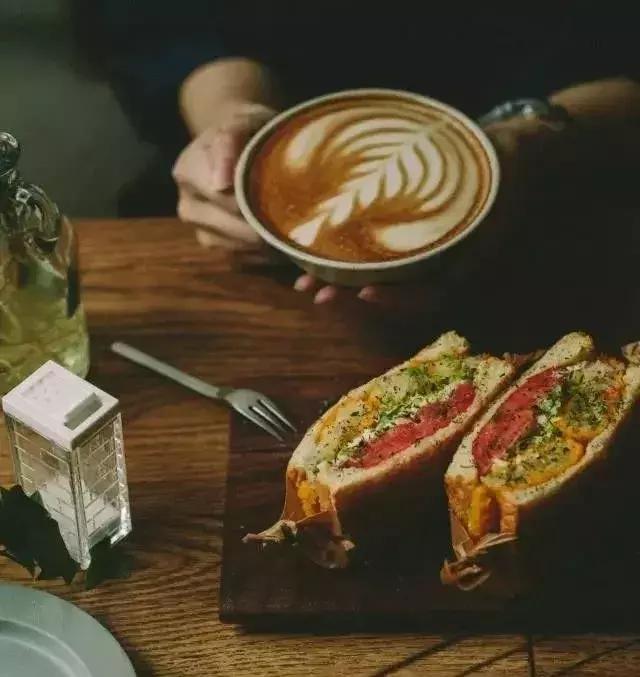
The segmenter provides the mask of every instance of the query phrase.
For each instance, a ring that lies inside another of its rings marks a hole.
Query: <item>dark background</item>
[[[174,158],[187,141],[178,119],[177,90],[182,79],[198,64],[223,56],[250,55],[274,68],[291,102],[345,87],[374,86],[404,88],[439,98],[475,117],[508,98],[543,95],[580,81],[621,74],[633,76],[640,72],[635,23],[621,4],[613,2],[604,7],[579,2],[543,3],[515,7],[507,3],[436,3],[427,1],[396,0],[392,5],[353,1],[324,0],[320,3],[302,3],[291,0],[185,0],[181,3],[147,0],[0,0],[0,129],[13,132],[23,144],[23,174],[43,186],[70,216],[127,216],[171,214],[175,208],[175,193],[169,173]]]
[[[0,0],[0,130],[11,132],[19,138],[23,147],[21,167],[26,178],[41,185],[71,217],[116,216],[119,191],[153,161],[155,150],[139,139],[119,105],[109,84],[90,63],[85,46],[92,37],[85,33],[70,0]],[[83,4],[90,4],[92,0],[83,0]]]

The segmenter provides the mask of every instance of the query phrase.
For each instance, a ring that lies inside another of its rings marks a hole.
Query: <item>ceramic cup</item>
[[[380,89],[360,89],[339,92],[316,98],[295,106],[279,114],[256,133],[245,148],[236,167],[235,178],[235,191],[239,207],[245,219],[264,241],[287,256],[305,271],[326,282],[349,286],[359,286],[382,283],[399,282],[438,268],[438,258],[445,251],[455,246],[482,224],[494,203],[500,183],[500,167],[494,147],[487,136],[477,124],[455,108],[431,98],[403,91]],[[462,229],[438,245],[420,252],[389,260],[356,262],[323,257],[300,246],[261,221],[251,203],[249,180],[254,160],[265,142],[286,123],[318,106],[347,99],[365,99],[369,97],[396,97],[400,103],[407,102],[441,112],[443,116],[461,124],[483,151],[488,169],[488,184],[482,203]]]

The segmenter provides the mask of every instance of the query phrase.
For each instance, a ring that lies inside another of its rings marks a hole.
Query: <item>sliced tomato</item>
[[[505,456],[510,447],[529,432],[535,424],[535,417],[533,409],[524,409],[507,414],[498,420],[493,420],[486,424],[474,441],[473,448],[473,453],[476,464],[481,475],[485,474],[489,471],[494,460]]]
[[[505,456],[510,447],[532,430],[535,424],[535,414],[533,408],[539,402],[559,383],[561,375],[557,370],[552,368],[536,374],[529,379],[505,400],[491,420],[487,422],[474,440],[472,450],[475,462],[480,474],[484,475],[489,471],[494,460]]]
[[[390,430],[384,433],[381,437],[367,445],[357,465],[364,467],[372,467],[412,445],[416,438],[416,425],[410,421],[396,426]]]
[[[446,426],[457,416],[467,410],[473,401],[475,394],[475,390],[472,384],[468,383],[461,383],[454,391],[448,400],[425,406],[420,412],[417,418],[416,424],[419,434],[418,439],[434,434],[438,430]]]
[[[555,369],[551,368],[541,372],[531,377],[514,392],[507,399],[500,408],[500,413],[504,414],[523,409],[532,407],[543,399],[560,381],[560,373]]]
[[[360,457],[352,461],[349,465],[363,467],[372,467],[406,449],[420,440],[433,434],[448,425],[454,418],[468,409],[475,397],[475,389],[471,383],[460,383],[446,401],[427,405],[421,409],[414,421],[399,424],[383,434],[377,439],[371,442],[364,448]]]

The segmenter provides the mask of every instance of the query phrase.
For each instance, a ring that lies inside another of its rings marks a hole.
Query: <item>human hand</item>
[[[265,105],[247,101],[234,101],[218,107],[215,117],[204,131],[200,134],[182,151],[173,168],[172,175],[178,187],[179,197],[177,210],[180,220],[196,225],[196,237],[201,244],[208,247],[222,247],[229,250],[245,252],[259,249],[262,241],[242,217],[232,190],[235,166],[242,149],[252,134],[275,115],[275,110]]]
[[[361,301],[384,310],[393,310],[401,313],[415,312],[417,308],[425,308],[428,303],[431,307],[438,302],[440,297],[440,291],[431,283],[425,280],[393,285],[370,285],[357,289],[350,289],[333,285],[327,285],[308,274],[303,274],[297,278],[294,284],[294,288],[297,292],[312,294],[314,304],[322,304],[332,302],[342,297],[355,296]]]

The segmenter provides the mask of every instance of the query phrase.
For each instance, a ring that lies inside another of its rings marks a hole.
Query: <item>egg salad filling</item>
[[[540,401],[533,408],[533,424],[523,437],[510,447],[503,457],[494,459],[490,470],[483,480],[487,486],[516,488],[539,485],[562,473],[581,459],[589,442],[601,432],[616,418],[623,391],[624,365],[614,360],[603,359],[570,367],[563,370],[559,383]]]
[[[316,441],[318,452],[315,463],[316,470],[324,463],[340,468],[356,463],[371,443],[382,438],[385,434],[403,424],[416,423],[427,406],[446,401],[461,383],[472,383],[477,374],[481,358],[450,354],[433,361],[412,363],[398,371],[375,380],[364,393],[360,393],[357,398],[347,397],[325,414],[316,433]],[[423,427],[414,432],[414,436],[427,428]]]

